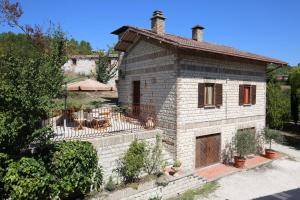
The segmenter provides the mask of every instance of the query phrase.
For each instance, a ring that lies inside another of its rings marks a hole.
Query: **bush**
[[[145,163],[144,170],[145,168],[146,173],[150,174],[148,175],[157,174],[160,170],[160,168],[162,164],[162,153],[160,136],[158,134],[156,137],[156,142],[153,148],[152,149],[149,145],[146,150]]]
[[[5,190],[11,199],[49,199],[51,191],[51,182],[53,181],[53,177],[48,173],[43,163],[31,158],[22,157],[19,161],[10,163],[4,178],[5,187],[4,185]]]
[[[123,180],[125,183],[129,183],[134,181],[139,178],[140,173],[141,173],[145,163],[146,150],[146,146],[144,142],[139,142],[135,139],[130,145],[129,150],[125,153],[124,157],[119,160],[117,169],[115,170]]]
[[[283,139],[279,131],[275,130],[272,130],[268,128],[265,128],[263,132],[264,133],[264,137],[266,141],[267,144],[269,144],[269,149],[271,149],[272,142],[275,141],[282,141]]]
[[[181,162],[179,160],[175,160],[173,164],[173,167],[180,167],[181,166]]]
[[[50,159],[50,162],[48,167],[51,172],[56,178],[56,182],[54,187],[57,192],[57,195],[62,198],[74,195],[81,195],[85,194],[90,191],[92,185],[97,189],[99,188],[102,183],[102,172],[98,165],[97,155],[96,151],[93,147],[89,142],[79,141],[71,141],[65,142],[55,144],[54,151]]]
[[[249,130],[244,130],[242,131],[238,131],[233,139],[234,148],[236,152],[240,158],[245,158],[245,156],[251,153],[255,152],[256,144],[255,134]]]
[[[69,99],[67,102],[67,108],[69,109],[80,110],[82,106],[82,103],[78,100],[73,99]]]
[[[105,188],[106,190],[111,192],[115,190],[116,189],[116,185],[113,180],[111,176],[110,175],[109,180],[106,185]]]
[[[3,153],[0,153],[0,199],[5,199],[7,197],[4,190],[4,184],[3,180],[5,175],[7,171],[8,166],[12,161],[8,155]]]
[[[266,115],[267,123],[270,128],[275,128],[277,129],[282,128],[284,122],[288,121],[290,118],[290,99],[288,95],[284,94],[279,85],[272,83],[268,83],[267,88],[267,104]]]

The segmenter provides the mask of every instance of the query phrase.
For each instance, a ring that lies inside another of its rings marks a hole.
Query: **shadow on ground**
[[[254,199],[257,200],[299,200],[300,198],[300,188],[295,189],[291,190],[290,190],[279,193],[274,194],[258,198]]]
[[[284,136],[284,145],[287,145],[293,147],[298,150],[300,150],[300,123],[297,124],[297,125],[293,123],[286,123],[282,129],[281,131],[283,136]]]

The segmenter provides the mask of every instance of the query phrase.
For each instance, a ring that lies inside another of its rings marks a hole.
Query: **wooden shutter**
[[[244,104],[243,100],[244,92],[244,85],[239,85],[239,105],[243,105]]]
[[[198,86],[198,106],[199,108],[204,107],[204,92],[205,84],[203,83],[199,83]]]
[[[252,105],[256,104],[256,85],[252,85],[251,88],[251,104],[254,104]]]
[[[222,84],[216,84],[215,87],[215,96],[216,94],[215,99],[216,99],[215,101],[215,105],[217,106],[221,106],[222,104],[222,97],[223,95]]]

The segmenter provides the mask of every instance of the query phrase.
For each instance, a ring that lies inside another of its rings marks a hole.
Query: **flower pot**
[[[180,172],[181,167],[176,167],[172,166],[171,168],[174,172],[175,171],[176,174],[179,170]]]
[[[246,159],[238,156],[235,156],[234,159],[234,166],[238,168],[242,168],[246,165],[245,164]]]
[[[145,124],[145,128],[148,129],[153,129],[155,125],[154,122],[153,118],[149,117],[146,122]]]
[[[265,149],[265,157],[269,159],[273,159],[276,158],[277,154],[274,150],[270,149]]]

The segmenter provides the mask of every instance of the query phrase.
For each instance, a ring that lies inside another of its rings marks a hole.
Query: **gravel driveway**
[[[291,156],[293,158],[283,158],[272,162],[264,166],[254,169],[237,173],[223,178],[218,181],[220,187],[213,193],[208,196],[207,199],[218,200],[241,200],[252,199],[266,196],[270,196],[261,199],[300,199],[300,196],[296,197],[294,193],[292,194],[288,192],[283,193],[281,192],[297,189],[299,189],[295,191],[299,191],[300,185],[300,150],[293,149],[289,147],[276,144],[272,147],[277,150],[285,153]]]

